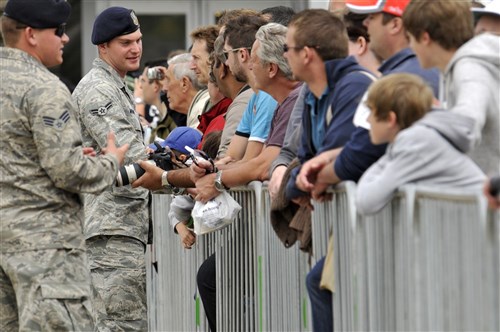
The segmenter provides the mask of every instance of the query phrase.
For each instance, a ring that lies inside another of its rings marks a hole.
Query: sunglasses
[[[284,44],[283,47],[283,53],[285,53],[293,49],[296,50],[300,50],[306,47],[317,49],[320,49],[320,46],[311,46],[307,45],[301,46],[289,46],[286,44]]]
[[[228,59],[228,53],[231,52],[236,52],[243,49],[250,50],[251,50],[251,47],[238,47],[240,48],[236,48],[228,50],[223,50],[222,55],[223,53],[224,61],[227,61]]]
[[[296,46],[289,46],[286,44],[284,44],[283,47],[283,52],[285,53],[292,49],[299,50],[304,48],[306,46],[300,46],[302,47]]]
[[[65,34],[66,30],[66,24],[64,23],[55,28],[55,35],[61,38]],[[25,25],[18,25],[17,24],[16,29],[24,29],[29,26]]]
[[[61,38],[62,38],[62,37],[66,32],[66,24],[64,23],[62,24],[57,27],[56,26],[55,35],[57,36]]]

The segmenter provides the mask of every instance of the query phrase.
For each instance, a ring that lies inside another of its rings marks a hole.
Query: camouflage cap
[[[70,15],[71,11],[71,5],[65,0],[9,0],[5,7],[3,15],[4,15],[17,21],[33,28],[41,29],[58,27],[60,25],[66,22]]]
[[[92,42],[95,46],[109,41],[116,37],[132,33],[139,29],[140,26],[136,15],[133,10],[121,7],[110,7],[99,14],[94,23],[92,35]]]

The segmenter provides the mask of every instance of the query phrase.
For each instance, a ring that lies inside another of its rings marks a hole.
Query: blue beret
[[[9,0],[4,9],[4,15],[17,21],[33,28],[41,29],[58,27],[60,25],[66,22],[70,15],[71,11],[71,5],[65,0]]]
[[[99,14],[94,23],[92,35],[92,42],[95,46],[109,41],[118,36],[125,35],[132,33],[139,29],[140,26],[136,15],[133,10],[121,7],[110,7]]]

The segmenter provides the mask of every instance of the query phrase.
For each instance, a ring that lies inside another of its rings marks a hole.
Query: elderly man
[[[5,47],[0,47],[0,68],[3,84],[0,93],[0,130],[2,158],[0,165],[0,239],[0,331],[92,331],[94,327],[90,310],[90,280],[82,231],[83,213],[79,193],[100,193],[113,184],[119,165],[123,159],[128,146],[116,150],[113,134],[103,140],[107,144],[104,156],[95,159],[93,149],[82,148],[81,133],[69,91],[59,79],[46,68],[62,64],[62,48],[70,40],[64,31],[71,9],[67,2],[52,0],[9,0],[6,5],[1,20],[1,31]]]
[[[145,189],[133,189],[129,186],[115,187],[99,195],[85,195],[85,217],[84,230],[89,258],[92,281],[92,296],[98,330],[133,330],[142,331],[147,330],[145,248],[148,240],[149,220],[149,191]],[[92,34],[92,43],[97,46],[99,57],[94,60],[93,67],[79,83],[73,93],[73,97],[79,107],[79,116],[84,138],[84,144],[93,148],[98,152],[102,151],[107,131],[114,131],[120,144],[129,143],[130,148],[125,159],[126,165],[146,157],[141,125],[133,103],[133,96],[124,81],[125,73],[139,69],[142,52],[142,35],[137,17],[132,10],[121,7],[110,7],[96,17]]]
[[[204,89],[203,85],[200,84],[195,73],[190,67],[192,60],[191,54],[187,53],[183,53],[174,57],[168,61],[168,68],[165,75],[164,88],[167,93],[169,106],[177,112],[187,115],[187,126],[196,129],[199,123],[198,117],[199,113],[194,112],[190,112],[194,103],[196,103],[196,97],[200,91]]]

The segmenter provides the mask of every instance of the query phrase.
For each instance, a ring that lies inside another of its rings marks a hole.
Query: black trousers
[[[216,267],[215,252],[203,262],[198,271],[197,276],[197,280],[198,290],[203,303],[204,308],[209,324],[210,329],[212,332],[216,332]]]

